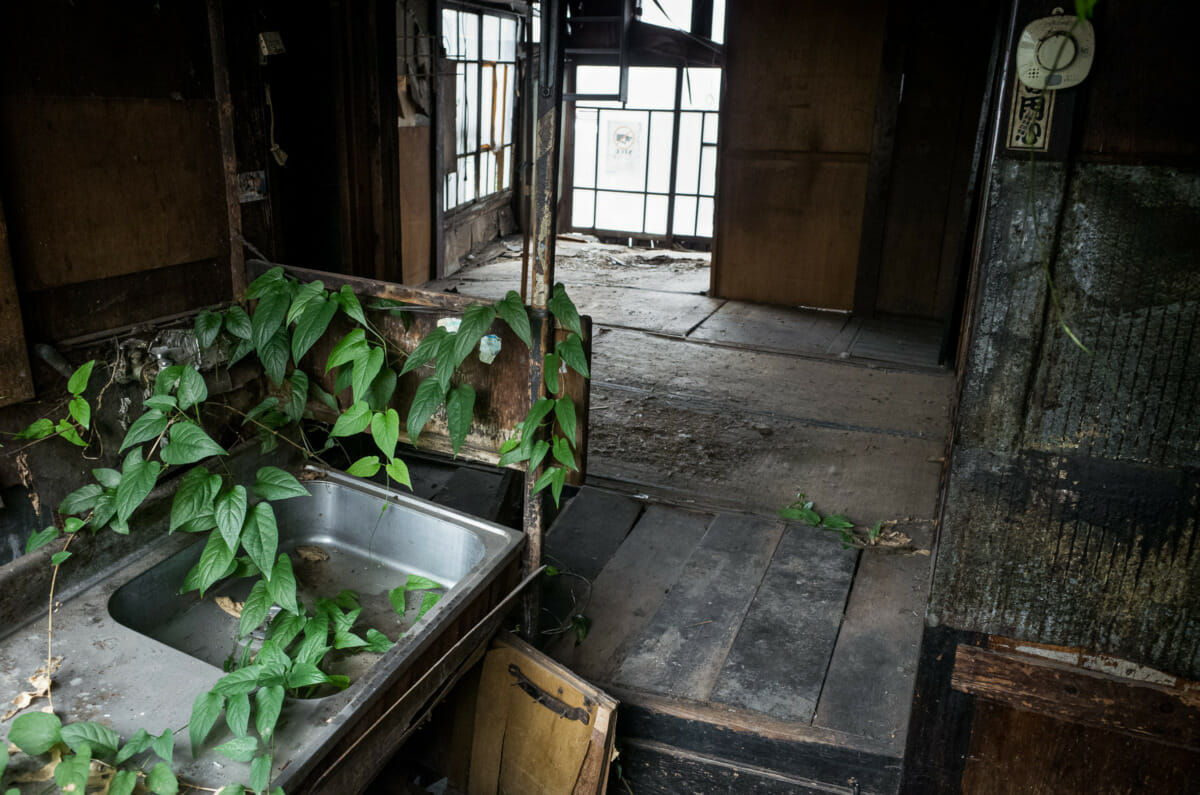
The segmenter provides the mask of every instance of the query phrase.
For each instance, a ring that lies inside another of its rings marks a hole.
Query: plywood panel
[[[403,284],[421,286],[433,276],[430,265],[432,248],[431,230],[430,131],[430,126],[399,127],[399,190],[401,237],[401,261]]]
[[[867,172],[866,160],[788,159],[758,160],[727,158],[721,185],[723,211],[718,215],[719,264],[714,264],[715,293],[724,298],[848,310],[852,308]]]
[[[30,291],[138,272],[175,264],[228,257],[227,228],[215,103],[210,101],[9,96],[0,102],[0,181],[8,205],[12,254],[20,288]]]

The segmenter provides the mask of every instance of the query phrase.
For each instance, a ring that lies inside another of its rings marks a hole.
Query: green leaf
[[[326,300],[323,281],[318,281],[302,284],[296,289],[284,322],[289,325],[295,322],[311,306],[315,304],[324,303]]]
[[[239,625],[238,634],[240,638],[244,638],[257,628],[267,618],[272,602],[269,595],[266,580],[259,579],[253,585],[243,604]]]
[[[318,302],[314,302],[307,307],[297,323],[292,339],[292,357],[297,364],[327,330],[337,310],[337,306],[334,302],[322,299]]]
[[[154,395],[169,395],[174,388],[178,381],[183,369],[183,365],[173,365],[162,369],[155,377],[154,390]]]
[[[435,376],[444,391],[448,390],[451,379],[458,363],[454,357],[454,351],[457,334],[450,334],[442,340],[436,357],[435,370]]]
[[[61,720],[52,713],[35,712],[19,715],[13,720],[7,740],[30,756],[44,753],[61,740]]]
[[[444,586],[429,578],[413,574],[409,574],[406,580],[405,587],[405,591],[410,591],[433,590],[440,589]]]
[[[417,388],[411,405],[407,423],[407,430],[410,442],[415,446],[421,431],[445,400],[445,391],[435,378],[425,378]]]
[[[296,595],[297,583],[290,559],[286,554],[279,554],[266,585],[268,595],[272,601],[283,609],[293,613],[300,613]]]
[[[119,484],[121,476],[120,472],[114,469],[108,468],[98,468],[92,470],[92,474],[101,485],[106,488],[116,488]]]
[[[141,461],[140,447],[127,455],[123,468],[121,481],[116,491],[115,504],[118,521],[126,522],[133,512],[147,497],[155,485],[161,466],[157,461]]]
[[[548,398],[539,398],[531,408],[524,421],[521,428],[521,435],[523,443],[528,440],[531,444],[537,429],[542,421],[555,407],[555,400]]]
[[[854,527],[853,523],[849,521],[846,517],[842,515],[835,514],[824,517],[821,521],[821,526],[827,529],[838,530],[849,529]]]
[[[91,757],[91,749],[85,742],[74,756],[66,756],[54,767],[54,778],[62,792],[81,793],[85,791],[90,771]]]
[[[420,606],[416,617],[414,621],[418,621],[441,600],[443,594],[433,591],[428,591],[423,594]]]
[[[55,567],[60,565],[70,558],[72,553],[68,551],[61,551],[51,556],[51,564]]]
[[[286,682],[287,687],[295,689],[325,683],[328,679],[327,675],[321,671],[313,662],[297,662],[288,673]]]
[[[461,384],[450,392],[446,402],[447,421],[452,450],[456,456],[467,436],[473,419],[473,413],[476,396],[475,390],[468,384]]]
[[[225,313],[224,320],[224,325],[227,331],[234,337],[245,341],[250,341],[252,334],[252,325],[249,317],[243,309],[239,306],[233,306]]]
[[[810,526],[816,527],[821,525],[821,517],[815,511],[808,507],[789,507],[779,511],[778,514],[783,519],[794,521],[800,521]]]
[[[195,574],[195,586],[203,596],[205,591],[219,580],[226,576],[234,560],[235,553],[229,548],[218,533],[212,533],[208,537],[200,558],[193,570]],[[189,580],[193,579],[189,573]]]
[[[262,687],[255,694],[255,721],[256,729],[261,737],[265,740],[271,736],[277,723],[284,702],[285,691],[283,685],[275,685],[267,687]]]
[[[509,290],[503,300],[495,306],[496,311],[518,337],[529,348],[532,344],[531,328],[527,312],[522,302],[519,294],[515,291]]]
[[[14,438],[19,439],[40,439],[45,438],[54,433],[55,425],[53,421],[47,418],[42,418],[32,423],[24,429],[16,434]]]
[[[250,712],[250,702],[248,693],[240,693],[228,697],[225,712],[226,722],[233,734],[238,737],[245,737],[248,731]]]
[[[371,433],[376,445],[385,458],[390,460],[395,457],[395,450],[398,440],[400,424],[399,416],[395,409],[390,408],[385,412],[376,412],[371,419]]]
[[[361,432],[367,428],[371,421],[372,413],[367,403],[360,399],[339,416],[329,434],[336,437],[353,435]]]
[[[118,765],[126,761],[136,755],[143,752],[151,747],[154,739],[143,727],[137,731],[125,744],[115,758],[114,763]]]
[[[326,391],[316,382],[312,381],[309,386],[310,391],[325,405],[334,411],[338,411],[339,407],[336,399],[330,393]]]
[[[263,366],[264,370],[273,383],[277,385],[282,383],[286,373],[290,349],[289,336],[285,327],[280,326],[271,337],[258,347],[258,357]]]
[[[248,287],[245,296],[247,300],[251,300],[259,298],[275,287],[280,283],[285,282],[286,278],[282,267],[276,266],[267,271],[252,282]]]
[[[116,505],[115,501],[116,489],[108,489],[97,498],[92,515],[93,528],[97,530],[106,526],[116,516]]]
[[[558,394],[560,386],[559,371],[561,364],[561,359],[557,354],[549,353],[545,355],[543,362],[543,376],[547,391],[551,395]]]
[[[412,484],[409,470],[405,462],[398,458],[394,458],[388,461],[386,468],[387,476],[396,482],[412,490]]]
[[[553,294],[548,303],[548,308],[558,321],[560,325],[577,334],[582,335],[581,321],[577,309],[569,297],[563,285],[559,283],[554,286]]]
[[[62,726],[60,734],[62,741],[75,752],[80,753],[80,745],[87,745],[91,747],[96,756],[107,756],[115,753],[120,744],[119,735],[109,727],[93,722],[77,722]]]
[[[159,762],[146,777],[145,785],[149,790],[157,795],[176,795],[179,790],[178,780],[167,763]]]
[[[369,347],[368,351],[354,360],[351,381],[352,393],[355,400],[365,400],[366,394],[383,365],[385,357],[383,349],[379,347]]]
[[[373,476],[377,473],[381,466],[378,456],[373,455],[360,458],[352,463],[346,471],[349,474],[356,477],[368,478]]]
[[[211,692],[227,698],[240,694],[246,694],[251,692],[257,687],[259,679],[263,672],[263,667],[256,665],[235,670],[219,679],[214,685]]]
[[[547,454],[551,450],[551,446],[549,442],[540,438],[534,443],[528,465],[529,471],[534,471],[541,465]]]
[[[215,502],[214,515],[220,534],[231,551],[236,552],[241,531],[244,522],[247,509],[247,496],[245,488],[239,484],[219,494]]]
[[[166,729],[159,736],[155,738],[152,747],[156,755],[157,755],[169,765],[173,763],[174,741],[174,734],[170,729]]]
[[[90,406],[84,398],[80,397],[75,397],[70,400],[68,406],[68,411],[70,415],[82,428],[86,429],[90,426],[91,411]]]
[[[289,420],[294,423],[302,420],[307,403],[309,384],[308,376],[300,370],[294,370],[289,377],[290,384],[288,402],[284,408],[284,412]]]
[[[565,340],[557,344],[556,351],[561,358],[570,367],[585,378],[589,378],[590,374],[581,339],[577,334],[570,334]]]
[[[215,724],[224,706],[225,701],[224,697],[216,693],[210,691],[199,694],[195,699],[188,727],[191,746],[193,756],[198,756],[199,748]]]
[[[576,439],[577,427],[575,405],[569,397],[563,397],[555,400],[554,412],[559,427],[563,434],[573,446],[578,444]]]
[[[440,348],[442,340],[448,337],[449,333],[444,327],[438,326],[423,338],[408,356],[402,369],[400,375],[403,375],[420,367],[436,356]]]
[[[64,522],[64,532],[68,534],[74,533],[83,528],[85,521],[76,517],[67,517]]]
[[[544,575],[547,577],[555,577],[560,575],[560,570],[556,567],[552,565],[545,565]]]
[[[366,641],[348,630],[339,630],[335,633],[334,648],[338,650],[361,648],[367,645]]]
[[[251,319],[252,331],[251,338],[256,348],[261,352],[270,340],[283,326],[291,299],[286,283],[280,283],[270,288],[262,295]]]
[[[334,346],[327,360],[325,370],[326,374],[335,367],[354,360],[369,347],[365,339],[365,331],[361,328],[356,328],[348,333]]]
[[[377,629],[372,628],[367,630],[366,635],[366,645],[363,650],[375,653],[386,653],[394,644],[387,636]]]
[[[178,404],[175,397],[168,395],[153,395],[143,401],[143,405],[148,408],[157,409],[166,413],[177,408]]]
[[[60,514],[80,514],[92,509],[103,490],[100,485],[93,483],[86,485],[67,495],[60,504],[58,509]],[[119,472],[117,474],[119,483]]]
[[[121,452],[130,447],[156,438],[165,431],[171,420],[161,411],[154,409],[149,409],[140,416],[130,427],[118,451]]]
[[[272,767],[272,757],[269,755],[261,755],[254,758],[251,763],[250,770],[250,785],[251,789],[257,792],[262,792],[266,790],[269,784]]]
[[[68,381],[67,388],[71,395],[77,397],[81,395],[86,389],[95,364],[95,360],[91,360],[75,370]]]
[[[256,474],[256,482],[253,488],[255,494],[264,500],[277,500],[310,495],[306,488],[292,475],[284,470],[273,466],[259,468]]]
[[[367,322],[358,299],[350,285],[343,285],[339,292],[334,295],[335,299],[345,313],[361,325],[366,326]]]
[[[190,365],[184,365],[180,375],[177,396],[179,410],[185,411],[193,406],[203,402],[208,396],[208,391],[203,376]]]
[[[388,596],[394,610],[398,615],[403,616],[406,609],[406,590],[405,586],[401,585],[389,591]]]
[[[474,351],[480,340],[489,329],[496,315],[496,309],[492,306],[473,304],[464,309],[460,326],[454,337],[454,347],[453,352],[455,367],[460,364]]]
[[[570,445],[566,438],[558,437],[553,444],[553,455],[555,459],[569,469],[574,471],[578,471]]]
[[[275,641],[281,649],[286,648],[302,630],[307,620],[302,616],[281,611],[272,621],[269,628],[268,638]]]
[[[108,795],[132,795],[135,787],[138,782],[138,777],[136,771],[126,770],[117,770],[110,781],[108,789]]]
[[[269,580],[268,572],[272,571],[277,551],[278,541],[278,530],[274,513],[270,503],[262,502],[255,505],[249,512],[242,532],[241,543],[252,560]]]
[[[254,756],[258,747],[258,740],[253,737],[239,737],[218,746],[215,750],[228,758],[238,762],[249,763]]]
[[[214,513],[214,503],[221,481],[221,477],[212,475],[204,469],[198,467],[190,470],[183,476],[173,499],[169,528],[171,532],[185,523],[205,514]],[[213,477],[217,488],[214,488]]]
[[[233,365],[240,361],[255,349],[251,340],[240,340],[236,347],[229,357],[228,365]]]
[[[55,429],[59,436],[80,447],[87,447],[87,444],[79,435],[68,419],[64,418],[57,424]]]
[[[212,455],[226,455],[227,451],[218,444],[198,425],[189,420],[175,423],[169,433],[170,444],[163,448],[160,455],[163,462],[169,465],[185,465],[195,463]]]
[[[209,310],[203,310],[195,317],[194,330],[201,348],[209,348],[214,343],[222,325],[222,316]]]
[[[553,483],[556,473],[562,470],[558,467],[548,467],[536,481],[533,488],[533,493],[538,493]]]

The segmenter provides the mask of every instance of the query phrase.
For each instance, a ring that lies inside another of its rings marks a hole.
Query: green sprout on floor
[[[830,514],[823,516],[815,509],[813,501],[808,499],[804,492],[799,492],[794,500],[786,507],[778,511],[779,517],[791,521],[798,521],[810,526],[837,533],[842,541],[843,548],[860,548],[864,546],[862,536],[853,532],[856,526],[843,514]],[[879,521],[865,530],[866,545],[876,545],[882,531],[883,522]]]

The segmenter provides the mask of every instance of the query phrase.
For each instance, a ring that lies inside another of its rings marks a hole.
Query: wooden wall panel
[[[718,238],[722,257],[719,295],[743,300],[803,305],[848,310],[852,307],[867,168],[865,160],[838,161],[813,157],[792,159],[729,158],[727,154],[725,177],[721,186],[722,200],[734,210],[718,215]]]
[[[430,126],[399,127],[399,182],[401,263],[403,283],[412,286],[419,286],[432,278],[431,267],[432,240],[431,233],[432,216],[430,155],[431,151]]]
[[[226,213],[216,121],[214,101],[178,101],[169,99],[81,98],[9,96],[0,100],[0,184],[8,208],[12,251],[18,282],[23,291],[33,291],[228,255]]]
[[[3,202],[0,200],[0,406],[10,405],[33,397],[34,393],[22,320],[22,315],[13,274]]]
[[[852,305],[887,6],[884,0],[849,6],[806,0],[747,0],[733,9],[727,23],[727,49],[712,293],[724,298],[849,309]]]

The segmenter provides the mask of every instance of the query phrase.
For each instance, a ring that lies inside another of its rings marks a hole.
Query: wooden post
[[[239,199],[233,109],[227,57],[222,0],[208,0],[208,17],[215,97],[217,105],[220,144],[226,192],[232,293],[234,298],[240,297],[246,289],[240,200]]]
[[[535,146],[533,185],[533,212],[527,234],[532,240],[532,285],[530,300],[536,325],[532,348],[529,386],[531,405],[544,395],[543,357],[553,344],[553,319],[546,311],[554,279],[554,246],[557,215],[558,145],[561,123],[563,62],[561,54],[561,42],[565,29],[565,3],[561,0],[548,0],[543,5],[542,41],[540,49],[538,90],[532,99],[536,113],[533,131]],[[544,494],[533,494],[533,487],[541,471],[539,467],[526,471],[523,524],[527,539],[523,569],[526,574],[538,568],[541,562],[542,536],[545,529]],[[540,611],[540,592],[534,587],[525,596],[522,630],[527,639],[536,638]]]

